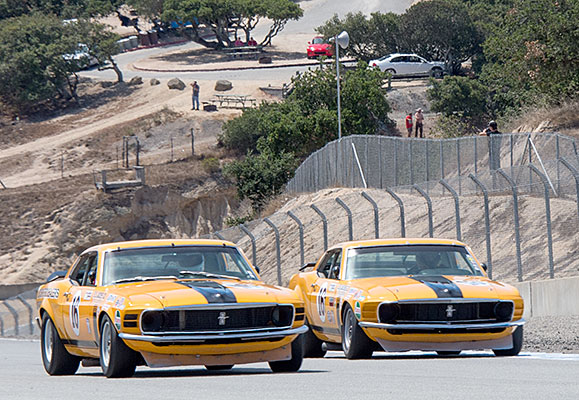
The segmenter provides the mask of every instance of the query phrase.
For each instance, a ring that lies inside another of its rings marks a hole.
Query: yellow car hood
[[[215,280],[184,279],[175,281],[167,280],[148,281],[117,285],[111,288],[109,292],[127,298],[131,306],[138,306],[144,294],[153,297],[164,307],[168,307],[220,303],[282,303],[287,302],[291,303],[293,299],[289,291],[257,281]]]
[[[498,298],[500,290],[506,285],[490,280],[485,277],[463,276],[427,276],[415,275],[415,276],[371,278],[351,281],[351,286],[359,288],[366,292],[370,298],[377,298],[394,296],[396,300],[431,299],[436,298]]]

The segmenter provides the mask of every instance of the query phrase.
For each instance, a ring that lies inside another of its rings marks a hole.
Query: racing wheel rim
[[[350,347],[354,330],[353,315],[353,314],[350,308],[346,312],[344,338],[343,344],[344,350],[348,351]]]
[[[44,352],[46,360],[51,361],[52,359],[53,350],[54,334],[53,330],[54,330],[51,320],[47,318],[46,325],[44,331]]]
[[[110,360],[111,350],[111,329],[110,325],[107,320],[103,325],[102,333],[101,338],[101,361],[104,367],[107,368],[109,364]]]

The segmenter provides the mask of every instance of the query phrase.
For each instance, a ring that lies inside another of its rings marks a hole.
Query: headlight
[[[312,51],[316,51],[315,50],[313,47],[309,47],[308,50]]]
[[[293,307],[289,306],[277,306],[272,309],[271,320],[274,325],[278,327],[287,326],[291,325],[293,318]]]
[[[164,317],[162,311],[148,311],[143,314],[141,322],[141,330],[148,332],[160,332],[164,322]]]
[[[395,320],[399,316],[400,310],[398,303],[383,303],[379,305],[378,316],[379,322],[384,323],[389,323]]]
[[[505,322],[510,320],[512,318],[513,310],[513,303],[509,302],[504,302],[504,301],[496,304],[494,310],[495,315],[497,319],[497,321],[501,322]]]

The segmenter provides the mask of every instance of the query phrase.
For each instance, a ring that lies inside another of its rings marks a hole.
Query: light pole
[[[339,56],[339,47],[347,48],[349,44],[349,35],[346,31],[342,31],[340,34],[335,36],[334,39],[336,51],[336,60],[337,82],[337,97],[338,119],[338,130],[339,140],[341,140],[342,133],[341,132],[341,119],[340,86],[340,79]]]

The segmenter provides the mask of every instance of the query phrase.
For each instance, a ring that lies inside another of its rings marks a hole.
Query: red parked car
[[[311,59],[323,56],[330,57],[334,55],[333,45],[329,44],[322,36],[317,36],[312,39],[312,42],[308,42],[307,53],[307,58]]]

